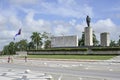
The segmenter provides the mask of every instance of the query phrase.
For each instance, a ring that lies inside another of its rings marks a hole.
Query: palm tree
[[[42,40],[41,42],[42,38],[40,36],[41,34],[37,32],[33,32],[31,37],[32,41],[36,46],[36,48],[37,50],[39,45],[42,46]]]

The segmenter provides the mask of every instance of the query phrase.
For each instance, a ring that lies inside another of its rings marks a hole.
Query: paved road
[[[102,79],[101,80],[107,79],[106,80],[108,79],[109,80],[119,80],[120,78],[120,72],[109,71],[105,71],[91,70],[74,70],[76,69],[72,70],[74,69],[69,69],[57,67],[51,67],[43,66],[45,67],[41,66],[34,66],[24,65],[12,64],[2,63],[1,65],[0,63],[0,67],[8,68],[17,69],[28,69],[38,71],[49,73],[53,73],[65,75],[71,75],[83,77],[88,77],[97,78],[101,78],[98,80]]]
[[[52,77],[58,77],[53,79],[56,80],[119,80],[120,78],[120,61],[117,59],[116,61],[112,60],[102,61],[72,61],[51,60],[31,59],[28,60],[28,62],[25,62],[24,59],[21,59],[15,58],[13,63],[7,63],[7,62],[6,58],[0,58],[0,68],[6,68],[17,69],[21,69],[26,70],[24,69],[29,69],[33,71],[38,71],[48,73],[52,75],[54,76]],[[57,79],[61,77],[63,79]]]

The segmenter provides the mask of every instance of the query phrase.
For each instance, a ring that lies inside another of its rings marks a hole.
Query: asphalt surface
[[[54,80],[120,80],[120,65],[119,61],[115,60],[117,61],[110,60],[106,61],[73,61],[65,60],[67,61],[53,60],[39,60],[41,59],[36,60],[32,59],[31,61],[31,59],[26,62],[25,63],[24,59],[14,59],[14,62],[12,63],[6,63],[8,62],[4,59],[1,59],[0,68],[4,68],[19,69],[23,70],[24,69],[29,69],[33,71],[37,71],[51,74],[52,76],[53,74]]]

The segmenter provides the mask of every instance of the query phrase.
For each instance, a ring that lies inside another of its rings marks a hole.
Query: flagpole
[[[15,47],[15,41],[16,39],[15,38],[19,35],[21,35],[21,27],[18,32],[17,31],[17,35],[16,33],[13,39],[14,41],[13,40],[14,44],[14,51],[16,54]]]

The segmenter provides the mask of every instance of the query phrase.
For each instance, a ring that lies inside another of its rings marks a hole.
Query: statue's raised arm
[[[89,16],[87,16],[86,19],[87,26],[90,27],[90,22],[91,20]]]

